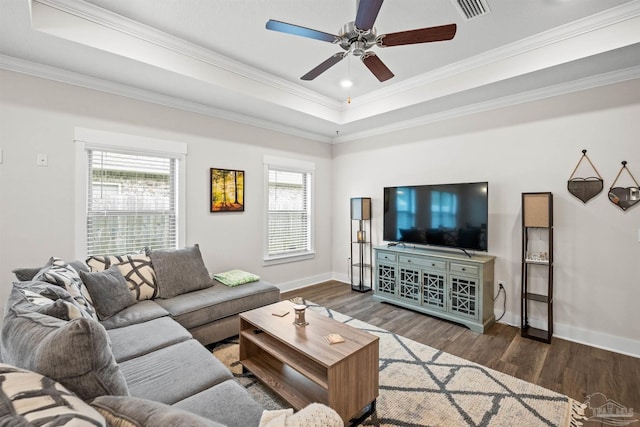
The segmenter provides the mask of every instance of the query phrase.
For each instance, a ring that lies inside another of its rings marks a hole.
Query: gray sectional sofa
[[[20,281],[15,282],[6,306],[0,342],[0,409],[13,408],[0,414],[0,425],[19,425],[52,415],[52,404],[56,409],[55,415],[82,412],[83,417],[97,417],[89,425],[152,426],[258,426],[263,410],[235,380],[230,372],[204,345],[238,334],[240,312],[279,301],[280,295],[277,287],[260,280],[230,288],[210,278],[197,246],[174,251],[161,251],[117,257],[95,257],[83,262],[68,263],[54,258],[43,268],[15,270]],[[26,394],[45,398],[43,409],[24,412],[19,403]],[[43,376],[38,382],[43,388],[26,389],[23,375]],[[68,391],[79,397],[86,408],[80,408]]]

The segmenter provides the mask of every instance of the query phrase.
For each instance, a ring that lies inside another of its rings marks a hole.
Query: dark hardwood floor
[[[635,413],[640,417],[640,359],[560,339],[554,337],[550,345],[521,337],[518,328],[503,324],[496,323],[484,334],[475,333],[463,326],[392,305],[373,301],[371,292],[363,293],[352,291],[349,285],[334,280],[302,289],[283,293],[283,299],[299,296],[313,302],[427,345],[569,396],[583,403],[589,394],[599,392],[628,408],[634,408]]]

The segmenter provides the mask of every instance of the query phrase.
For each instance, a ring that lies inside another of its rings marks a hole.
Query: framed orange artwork
[[[210,212],[240,212],[244,211],[244,189],[245,175],[244,171],[226,169],[210,168]]]

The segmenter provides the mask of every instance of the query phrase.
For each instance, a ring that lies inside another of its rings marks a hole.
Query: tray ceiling
[[[301,76],[341,49],[336,44],[265,30],[266,20],[274,19],[336,34],[344,24],[355,19],[357,1],[241,0],[2,0],[0,19],[0,67],[5,68],[281,131],[329,143],[346,141],[466,114],[640,77],[640,0],[542,0],[526,2],[507,0],[482,0],[489,10],[478,16],[467,20],[456,0],[386,0],[375,23],[378,34],[455,23],[458,29],[454,40],[387,48],[372,48],[396,76],[381,84],[356,57],[348,57],[312,81],[300,81]],[[345,90],[339,82],[349,78],[354,86]]]

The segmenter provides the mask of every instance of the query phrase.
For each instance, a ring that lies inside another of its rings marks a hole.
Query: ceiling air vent
[[[489,7],[486,0],[452,0],[456,5],[464,17],[468,20],[489,13],[490,11]]]

